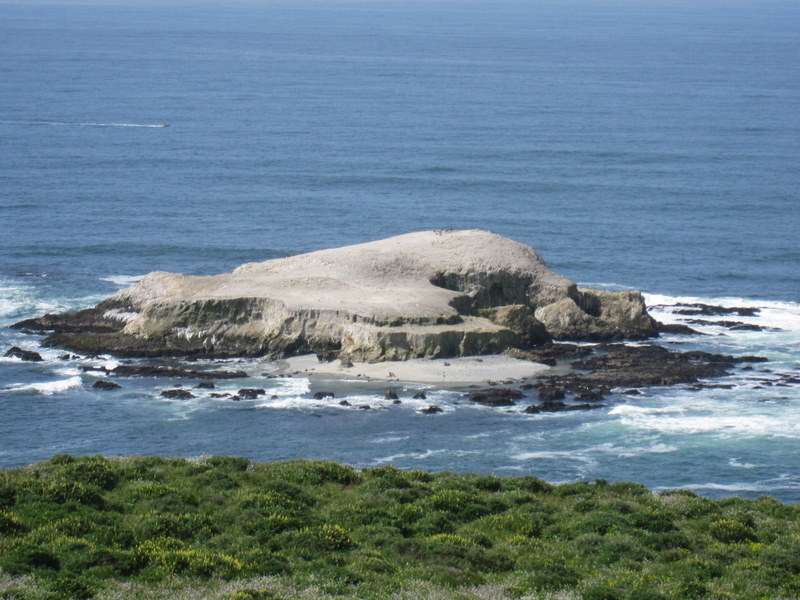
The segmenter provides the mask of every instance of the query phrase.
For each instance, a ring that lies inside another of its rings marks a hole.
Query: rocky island
[[[582,288],[549,269],[533,248],[482,230],[438,230],[412,233],[373,242],[242,265],[230,273],[210,276],[189,276],[156,271],[93,307],[79,312],[50,315],[17,323],[15,327],[49,333],[43,345],[89,354],[108,353],[121,357],[209,357],[262,356],[273,359],[312,353],[325,360],[373,362],[495,354],[511,349],[530,350],[556,339],[611,342],[626,339],[642,339],[659,335],[656,321],[648,315],[642,296],[637,292],[615,293]]]

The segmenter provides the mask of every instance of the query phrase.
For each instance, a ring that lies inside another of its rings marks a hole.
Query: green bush
[[[30,544],[22,544],[14,547],[9,551],[0,555],[0,566],[6,572],[12,574],[28,573],[43,569],[47,569],[56,571],[60,569],[60,562],[58,557],[53,553],[41,547]]]
[[[8,512],[0,511],[0,534],[7,535],[15,535],[21,532],[25,529],[23,523],[14,515]]]
[[[754,530],[748,525],[739,521],[728,519],[720,519],[711,523],[708,531],[711,536],[718,541],[725,543],[738,543],[750,541],[755,541],[757,538]]]
[[[61,459],[55,457],[41,467],[54,479],[69,482],[76,482],[102,489],[111,489],[118,483],[119,475],[105,458],[100,456],[86,457],[77,459],[62,455]]]

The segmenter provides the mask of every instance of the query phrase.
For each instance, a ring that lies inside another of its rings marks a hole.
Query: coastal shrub
[[[728,519],[720,519],[711,523],[708,531],[711,536],[718,541],[725,543],[738,543],[757,540],[756,535],[752,527],[740,521]]]
[[[672,531],[676,529],[675,525],[672,519],[666,515],[659,512],[646,510],[632,513],[629,518],[629,522],[634,527],[649,532],[665,532]]]
[[[289,461],[267,465],[204,456],[192,460],[145,458],[117,460],[60,456],[25,469],[0,470],[0,479],[10,504],[0,508],[0,598],[10,598],[8,590],[27,600],[50,600],[84,593],[80,587],[58,590],[56,581],[80,583],[97,598],[194,597],[220,600],[237,591],[266,590],[287,598],[323,598],[326,594],[354,598],[480,598],[523,597],[550,598],[619,597],[625,600],[704,598],[762,599],[800,595],[800,508],[763,499],[710,501],[691,492],[644,493],[636,483],[579,482],[562,486],[540,485],[536,478],[413,473],[386,466],[358,471],[323,461]]]
[[[230,472],[244,472],[248,470],[251,464],[250,459],[239,457],[212,456],[206,458],[202,463],[219,471]]]
[[[103,506],[104,501],[101,489],[96,486],[75,481],[53,480],[39,481],[29,487],[31,494],[40,497],[43,501],[59,504],[64,504],[73,502],[99,508]]]
[[[511,587],[511,593],[519,595],[528,595],[540,592],[555,591],[576,586],[582,580],[578,570],[559,557],[539,554],[529,560],[522,570],[523,574],[515,585]]]
[[[173,575],[177,574],[206,577],[214,576],[223,577],[230,577],[243,571],[245,567],[244,563],[230,556],[205,550],[193,548],[174,538],[163,537],[143,542],[134,548],[134,552],[137,559],[143,566],[153,567],[165,574]]]
[[[0,509],[9,509],[16,503],[16,487],[4,473],[0,477]]]
[[[302,547],[309,548],[316,551],[342,551],[353,547],[355,544],[347,530],[339,525],[335,524],[325,524],[315,527],[304,527],[297,532],[296,538],[298,542]]]
[[[25,528],[22,522],[17,517],[10,513],[5,511],[0,511],[0,534],[9,535],[15,535],[22,532]]]
[[[261,576],[266,575],[275,575],[287,572],[290,568],[290,564],[286,557],[279,554],[260,547],[256,547],[246,552],[240,553],[239,557],[244,565],[243,574],[257,575]]]
[[[11,574],[29,573],[42,569],[59,570],[61,565],[57,556],[50,551],[42,547],[26,543],[14,546],[11,550],[0,555],[0,566],[4,572]]]
[[[301,519],[283,514],[271,514],[255,522],[251,532],[260,543],[266,543],[274,536],[288,530],[298,529],[304,524]]]
[[[621,481],[612,483],[605,486],[605,490],[609,493],[627,496],[637,497],[646,496],[650,496],[651,494],[650,490],[645,486],[639,483]]]
[[[437,492],[428,499],[428,505],[435,510],[446,512],[461,520],[470,520],[486,514],[489,510],[483,502],[478,494],[461,490],[445,489]]]
[[[52,459],[48,462],[43,464],[42,468],[54,479],[81,483],[106,490],[111,489],[116,485],[119,479],[119,475],[105,458],[97,456],[78,458],[67,457],[63,455],[61,460]]]
[[[155,511],[150,511],[138,519],[138,526],[133,530],[136,538],[142,540],[158,537],[170,537],[185,540],[196,538],[206,538],[217,531],[208,515],[193,513],[166,513]]]
[[[296,460],[273,463],[264,470],[271,477],[302,485],[320,485],[324,483],[335,483],[343,485],[350,485],[360,480],[360,475],[351,467],[330,461],[319,460],[309,461]]]
[[[418,480],[418,478],[411,474],[400,470],[393,466],[385,466],[367,469],[363,471],[366,489],[377,492],[384,492],[391,489],[403,489],[411,487],[413,481]]]

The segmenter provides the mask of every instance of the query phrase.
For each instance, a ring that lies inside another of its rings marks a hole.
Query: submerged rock
[[[44,360],[41,355],[35,351],[25,350],[18,347],[14,346],[7,351],[4,355],[6,357],[14,357],[19,358],[24,361],[35,362],[40,362]]]
[[[16,324],[20,327],[51,332],[44,344],[91,354],[109,353],[119,356],[178,356],[201,357],[261,356],[274,358],[313,353],[325,360],[341,359],[341,363],[492,354],[511,348],[530,349],[548,342],[552,337],[580,340],[639,339],[658,335],[656,323],[647,313],[639,292],[615,293],[585,289],[551,271],[531,247],[481,230],[418,232],[374,242],[241,266],[231,273],[204,277],[155,272],[90,309],[73,314],[50,315]]]
[[[92,388],[102,390],[108,390],[117,389],[121,387],[120,385],[114,382],[109,381],[105,380],[98,380],[93,383]]]
[[[179,388],[175,389],[170,389],[162,391],[160,395],[163,397],[173,399],[188,399],[195,398],[195,395],[190,392],[191,391],[184,389]]]

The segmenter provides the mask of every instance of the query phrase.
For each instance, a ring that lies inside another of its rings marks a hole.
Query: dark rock
[[[93,389],[103,390],[107,390],[116,389],[121,387],[120,385],[114,382],[103,380],[99,380],[94,382],[92,386]]]
[[[214,393],[210,394],[210,397],[215,398],[227,398],[231,396],[231,394],[229,393]]]
[[[123,308],[111,302],[106,301],[95,307],[73,313],[53,314],[46,314],[41,317],[21,321],[12,325],[11,328],[18,329],[33,329],[39,331],[46,331],[58,333],[70,333],[91,334],[114,333],[119,331],[125,326],[126,321],[118,317],[114,317],[114,310]]]
[[[422,414],[435,414],[444,412],[443,409],[438,406],[434,405],[430,406],[426,408],[418,410]]]
[[[27,350],[22,349],[18,347],[14,346],[7,351],[3,356],[10,357],[14,357],[19,358],[24,361],[35,362],[39,362],[44,361],[42,357],[38,352]]]
[[[661,385],[692,384],[701,379],[724,376],[737,364],[765,361],[765,358],[752,356],[738,357],[694,351],[686,352],[675,352],[657,345],[628,346],[617,344],[605,344],[594,347],[594,355],[571,363],[575,371],[562,374],[541,377],[538,385],[540,389],[550,386],[562,388],[565,392],[578,395],[577,401],[582,399],[580,395],[595,390],[607,395],[613,387],[638,388]]]
[[[603,399],[603,395],[602,391],[598,390],[592,390],[581,393],[574,399],[579,402],[597,402]]]
[[[95,370],[118,376],[165,377],[208,379],[230,379],[247,377],[247,373],[243,371],[205,371],[193,370],[180,367],[175,367],[156,365],[120,365],[111,370],[104,367],[93,367],[89,366],[81,367],[82,370],[87,371]]]
[[[363,404],[365,405],[360,405],[359,404],[358,409],[363,410],[371,410],[372,407],[369,405]]]
[[[401,404],[403,402],[399,399],[394,399],[392,402],[392,404],[397,405],[397,404]]]
[[[398,398],[396,391],[394,389],[390,389],[385,392],[385,399],[390,400],[397,400]]]
[[[666,324],[658,322],[657,325],[659,333],[678,335],[706,335],[684,324]]]
[[[592,347],[566,343],[549,343],[537,348],[526,350],[513,349],[506,352],[506,354],[512,357],[528,360],[551,366],[555,366],[560,361],[567,361],[588,356],[593,352]]]
[[[636,396],[637,395],[641,395],[642,393],[640,390],[636,389],[628,389],[623,392],[623,394],[628,395]]]
[[[169,389],[161,392],[161,396],[166,398],[177,399],[186,399],[195,398],[194,394],[192,394],[189,390],[183,389]]]
[[[674,311],[676,314],[689,315],[702,315],[709,316],[730,315],[735,314],[739,316],[755,316],[759,314],[760,309],[747,307],[725,307],[698,303],[693,304],[679,305],[685,307]]]
[[[329,391],[319,391],[319,392],[314,393],[313,398],[317,400],[320,400],[328,398],[334,398],[335,396],[333,392]]]
[[[765,330],[765,328],[761,326],[753,324],[746,324],[742,323],[729,327],[730,330],[735,331],[754,331],[759,332]]]
[[[538,395],[541,402],[547,402],[565,399],[565,391],[562,387],[550,385],[543,385],[538,387]]]
[[[491,388],[484,390],[469,393],[467,398],[471,401],[488,406],[510,406],[515,404],[515,400],[523,397],[524,395],[521,391],[505,387],[500,388]]]
[[[80,356],[73,354],[68,353],[58,356],[59,360],[73,360],[78,359],[81,357]]]
[[[599,404],[590,404],[586,403],[576,404],[568,404],[558,401],[548,402],[537,405],[529,405],[524,411],[525,413],[532,414],[551,412],[560,412],[582,410],[590,410],[604,407],[607,405]]]
[[[426,394],[423,392],[417,392],[413,397],[413,399],[426,399]]]
[[[238,391],[237,395],[242,399],[248,399],[250,400],[255,399],[262,395],[266,393],[264,389],[258,388],[243,388]]]
[[[351,404],[349,401],[345,400],[341,400],[338,404],[342,406],[351,406]]]
[[[204,381],[195,386],[198,389],[215,389],[215,384],[211,381]]]
[[[718,326],[727,328],[731,330],[752,331],[763,331],[765,328],[761,326],[753,324],[748,324],[738,321],[729,321],[725,320],[719,321],[710,321],[699,319],[691,319],[687,321],[693,324]]]

